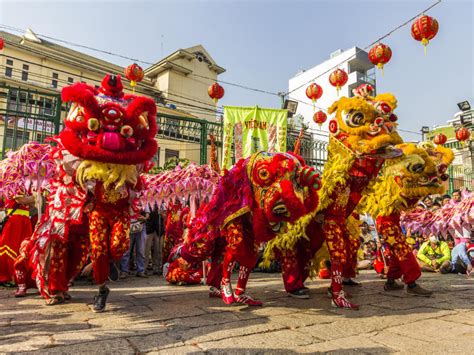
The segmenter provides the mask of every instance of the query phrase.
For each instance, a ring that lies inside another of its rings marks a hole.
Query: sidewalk
[[[154,277],[143,279],[134,278],[112,284],[107,313],[93,314],[85,303],[92,300],[95,290],[91,285],[80,285],[72,288],[73,301],[64,305],[48,306],[36,294],[23,299],[12,298],[13,289],[0,288],[0,352],[22,352],[38,350],[44,353],[139,353],[154,352],[170,354],[175,353],[279,353],[283,354],[324,352],[363,353],[397,352],[410,353],[470,353],[474,347],[474,279],[456,275],[422,274],[422,285],[437,291],[433,298],[418,298],[406,295],[404,291],[389,293],[383,292],[383,282],[371,271],[362,274],[359,278],[364,286],[351,289],[355,302],[361,304],[361,311],[351,311],[332,308],[326,294],[327,280],[310,281],[311,300],[301,300],[290,298],[284,293],[280,274],[252,273],[248,289],[251,294],[264,301],[264,307],[225,306],[219,299],[209,299],[205,286],[176,287],[166,284],[162,278]]]

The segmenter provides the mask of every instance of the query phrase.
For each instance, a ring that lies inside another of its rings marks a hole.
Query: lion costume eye
[[[350,127],[357,127],[361,126],[365,124],[365,117],[363,113],[359,111],[355,111],[351,110],[345,117],[345,123]]]
[[[415,173],[419,173],[423,172],[424,168],[424,164],[420,163],[417,163],[413,164],[408,164],[407,168],[410,172]]]
[[[274,179],[273,174],[270,170],[270,165],[266,162],[264,162],[257,165],[255,170],[254,171],[253,176],[256,183],[261,186],[267,186],[271,184],[273,180]]]

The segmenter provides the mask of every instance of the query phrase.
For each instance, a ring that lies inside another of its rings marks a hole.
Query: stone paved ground
[[[75,300],[65,305],[47,307],[36,294],[21,300],[13,298],[11,289],[0,289],[0,352],[21,352],[38,351],[46,353],[194,353],[313,353],[317,352],[366,353],[474,353],[474,279],[456,275],[423,275],[423,285],[438,292],[432,299],[409,297],[403,291],[387,294],[382,289],[383,282],[370,271],[359,276],[364,286],[354,290],[354,301],[362,305],[361,311],[347,311],[332,308],[324,290],[329,282],[320,280],[309,283],[311,300],[299,300],[287,297],[283,292],[279,274],[252,274],[249,290],[266,304],[261,308],[249,308],[241,306],[224,306],[219,299],[208,299],[205,286],[177,287],[166,285],[162,278],[134,279],[113,283],[107,313],[93,314],[86,304],[93,298],[94,288],[85,284],[73,287],[72,294]]]

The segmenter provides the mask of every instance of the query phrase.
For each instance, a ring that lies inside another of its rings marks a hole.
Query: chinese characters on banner
[[[287,110],[277,109],[268,109],[256,107],[246,107],[224,106],[224,127],[222,167],[226,169],[230,168],[232,164],[232,156],[235,155],[235,161],[245,158],[258,151],[281,152],[286,152],[287,124]],[[234,145],[234,151],[232,151],[232,145]]]

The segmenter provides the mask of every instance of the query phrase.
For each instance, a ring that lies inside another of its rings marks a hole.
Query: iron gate
[[[60,128],[61,106],[60,94],[51,93],[0,84],[0,143],[1,147],[0,152],[2,160],[8,151],[17,149],[24,144],[31,141],[44,142],[45,139],[58,133]]]

